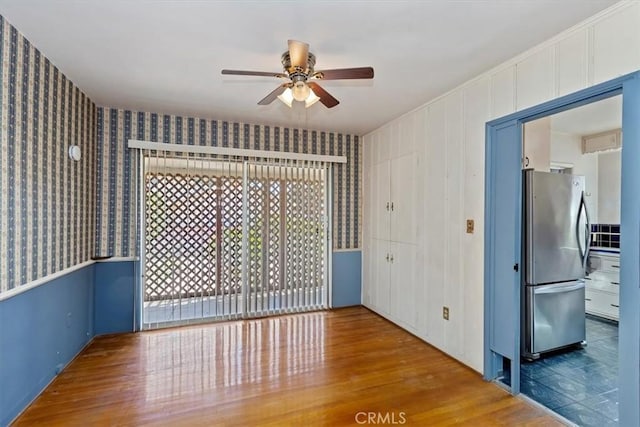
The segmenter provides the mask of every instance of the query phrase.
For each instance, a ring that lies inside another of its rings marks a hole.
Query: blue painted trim
[[[485,232],[485,331],[484,342],[485,348],[484,377],[490,379],[501,361],[490,350],[490,323],[494,308],[487,302],[487,296],[491,295],[494,272],[490,269],[493,245],[492,234],[498,231],[490,225],[490,220],[494,215],[492,208],[491,190],[494,177],[493,169],[500,166],[491,162],[493,146],[492,139],[496,128],[511,121],[522,123],[623,93],[623,132],[625,136],[625,144],[623,148],[622,210],[624,219],[621,223],[621,229],[625,229],[621,236],[621,283],[640,284],[640,252],[638,245],[640,238],[640,195],[636,190],[640,184],[640,171],[635,164],[640,155],[640,124],[636,121],[640,113],[640,72],[634,72],[620,77],[533,107],[514,113],[487,123],[486,142],[487,159],[485,171],[485,218],[487,218]],[[619,351],[620,357],[620,385],[619,389],[620,401],[620,425],[640,425],[640,409],[637,404],[640,399],[640,319],[637,308],[640,304],[640,288],[636,286],[621,287]],[[517,338],[519,342],[520,329],[516,329]],[[522,144],[521,137],[513,143]]]
[[[492,237],[495,232],[493,225],[494,213],[492,207],[494,202],[492,189],[495,181],[494,174],[495,166],[492,160],[494,153],[492,141],[495,127],[487,123],[485,127],[485,187],[484,191],[485,197],[484,216],[485,220],[484,259],[484,315],[483,319],[484,327],[483,342],[484,340],[483,363],[483,378],[488,381],[493,380],[497,375],[499,369],[490,346],[490,336],[493,307],[490,296],[492,291],[492,279],[494,275],[492,265],[489,261],[490,256],[494,253],[493,248],[493,239]]]
[[[496,173],[499,167],[503,167],[504,156],[500,157],[500,147],[496,146],[499,132],[514,128],[514,135],[522,135],[522,124],[516,119],[505,121],[500,121],[493,125],[487,124],[486,129],[485,192],[485,257],[484,278],[485,282],[484,305],[485,313],[491,313],[500,308],[494,306],[495,290],[492,284],[496,281],[497,274],[494,268],[497,249],[493,235],[499,232],[504,225],[498,224],[497,213],[505,209],[511,209],[511,206],[500,206],[500,201],[495,196],[498,192],[497,186],[504,183],[498,180]],[[485,314],[484,321],[484,379],[491,380],[496,379],[503,368],[502,361],[503,356],[511,360],[511,390],[513,394],[519,394],[519,375],[512,374],[519,371],[520,337],[518,332],[513,339],[513,345],[498,343],[492,333],[495,329],[496,318]],[[520,319],[520,299],[519,274],[514,279],[513,299],[507,309],[512,309],[513,319]],[[521,265],[521,259],[520,249],[521,245],[520,226],[517,226],[515,232],[514,255],[509,265],[514,261]],[[516,192],[515,199],[521,200],[521,188],[520,175],[518,175],[518,181],[514,187]],[[516,146],[517,150],[514,157],[521,159],[521,143]],[[519,204],[515,213],[516,217],[520,218],[521,213]],[[496,350],[497,346],[503,350]]]
[[[624,138],[622,150],[622,170],[621,207],[620,290],[619,356],[619,426],[640,426],[640,309],[640,246],[640,191],[640,171],[638,164],[640,153],[640,72],[633,78],[623,82],[623,114],[622,123]]]
[[[332,252],[332,307],[334,308],[358,305],[362,303],[361,297],[362,279],[361,271],[362,267],[362,251],[348,251],[346,252]]]
[[[0,425],[8,425],[49,383],[85,346],[93,336],[93,311],[94,265],[92,264],[52,280],[44,285],[36,287],[0,302]]]

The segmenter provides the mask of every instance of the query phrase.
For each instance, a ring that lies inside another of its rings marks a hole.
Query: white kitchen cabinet
[[[418,250],[416,245],[373,239],[371,243],[371,250],[370,267],[373,271],[365,288],[368,301],[379,313],[387,316],[393,320],[411,328],[416,328],[417,316],[415,292],[415,286],[417,286]]]
[[[403,118],[403,127],[389,126],[370,134],[365,141],[365,152],[372,153],[365,166],[370,170],[364,172],[369,178],[371,184],[365,195],[364,208],[369,210],[368,217],[372,224],[365,228],[371,231],[371,236],[366,241],[363,257],[363,286],[362,295],[364,304],[385,317],[411,330],[417,328],[417,295],[419,283],[418,271],[423,265],[418,259],[419,226],[417,218],[420,212],[418,205],[422,205],[420,177],[420,157],[414,147],[414,140],[420,133],[418,127],[421,123],[411,118]],[[391,149],[387,150],[376,146],[384,144]]]
[[[418,181],[416,175],[418,168],[418,156],[412,153],[391,161],[391,185],[390,200],[391,204],[390,221],[390,240],[398,242],[416,243],[417,229],[417,205],[418,201],[417,192],[417,187]]]
[[[390,284],[389,288],[390,292],[390,312],[391,316],[405,326],[415,329],[417,325],[417,311],[415,294],[418,283],[417,277],[418,255],[417,246],[413,244],[390,242]]]
[[[373,178],[374,183],[372,202],[370,207],[373,226],[373,238],[399,242],[416,243],[417,225],[417,216],[416,207],[418,202],[417,185],[418,159],[417,155],[412,153],[398,158],[381,162],[373,167],[375,171]]]
[[[590,254],[588,262],[588,273],[585,279],[586,288],[585,293],[585,306],[586,312],[590,314],[615,320],[619,320],[619,288],[620,284],[619,275],[619,256],[595,254]]]
[[[373,224],[373,236],[375,239],[386,240],[390,240],[390,217],[391,209],[390,182],[391,166],[390,161],[386,160],[373,166],[374,172],[373,180],[375,184],[373,188],[373,198],[370,206]]]
[[[371,286],[372,302],[376,308],[386,314],[390,314],[390,279],[391,255],[388,241],[373,239],[372,251],[373,257],[371,260],[371,267],[374,272],[371,282]]]
[[[531,169],[548,172],[550,171],[551,124],[551,117],[547,117],[529,122],[524,125],[523,150],[523,154],[522,165],[523,169]]]

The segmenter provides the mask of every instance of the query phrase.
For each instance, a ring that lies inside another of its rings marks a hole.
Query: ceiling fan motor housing
[[[307,68],[303,69],[300,67],[296,67],[291,65],[291,59],[289,51],[287,51],[282,54],[281,58],[281,62],[283,66],[285,71],[288,73],[289,77],[294,83],[301,80],[306,81],[310,75],[313,75],[316,58],[314,54],[310,52],[308,54],[307,64]],[[299,77],[303,77],[302,79]]]

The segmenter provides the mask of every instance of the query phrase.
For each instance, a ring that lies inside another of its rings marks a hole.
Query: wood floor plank
[[[333,311],[290,315],[270,318],[184,327],[130,334],[97,337],[51,384],[15,422],[15,426],[45,425],[49,426],[152,425],[306,426],[319,425],[335,426],[358,425],[372,413],[375,421],[398,425],[545,426],[563,425],[543,411],[511,396],[496,385],[483,381],[479,374],[364,308],[355,307]]]

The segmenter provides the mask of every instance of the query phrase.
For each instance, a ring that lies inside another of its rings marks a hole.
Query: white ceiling
[[[0,0],[0,13],[21,32],[99,105],[202,117],[364,134],[573,25],[612,4],[616,0],[440,0],[416,1],[245,1],[158,0]],[[271,78],[222,76],[219,71],[224,68],[281,72],[280,56],[286,49],[289,38],[308,42],[317,58],[316,69],[374,66],[375,78],[370,81],[325,81],[322,86],[342,102],[330,111],[319,103],[309,109],[290,109],[278,101],[268,106],[257,106],[257,102],[277,86],[279,80]]]
[[[618,95],[613,97],[562,112],[551,116],[551,131],[582,136],[594,134],[610,130],[617,129],[622,127],[622,95]]]

